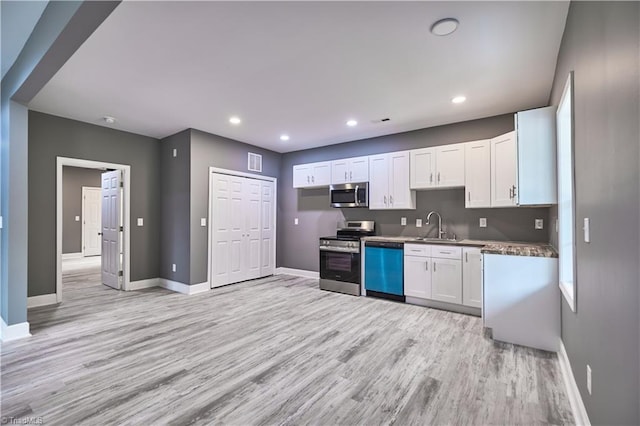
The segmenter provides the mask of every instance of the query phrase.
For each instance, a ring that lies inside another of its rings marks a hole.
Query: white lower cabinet
[[[483,273],[482,268],[482,254],[480,248],[463,248],[462,271],[462,304],[466,306],[481,308],[482,304]]]
[[[432,258],[432,290],[431,299],[456,304],[462,304],[462,267],[460,259],[436,258]]]
[[[404,290],[405,296],[418,297],[416,298],[431,299],[431,259],[428,257],[409,255],[407,255],[406,246],[405,244],[404,269]]]

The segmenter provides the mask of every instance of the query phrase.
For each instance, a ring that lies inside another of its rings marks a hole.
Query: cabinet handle
[[[469,263],[468,262],[468,253],[465,253],[465,262]]]
[[[350,170],[349,175],[349,179],[352,180],[353,178],[352,177],[352,173]]]
[[[307,182],[310,183],[310,176],[307,176]]]
[[[434,260],[433,267],[433,272],[436,272],[436,263]]]
[[[386,206],[387,204],[387,199],[386,194],[384,197],[383,195],[384,203]]]
[[[468,193],[468,201],[471,201],[470,192],[469,190]]]
[[[513,190],[510,186],[509,191],[509,198],[512,199],[513,199]]]
[[[347,179],[347,173],[345,170],[345,177],[344,178],[346,182]]]
[[[393,198],[390,194],[389,198],[390,202],[390,205],[393,205]]]
[[[314,184],[315,180],[315,176],[312,176],[312,181]]]
[[[430,183],[433,183],[433,173],[430,173]]]
[[[516,196],[516,186],[514,185],[512,187],[512,191],[513,197],[515,200]]]
[[[428,261],[425,262],[426,270],[427,272],[428,270]]]
[[[440,181],[440,172],[438,172],[438,184]]]

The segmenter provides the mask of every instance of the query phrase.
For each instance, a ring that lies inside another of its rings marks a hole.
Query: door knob
[[[98,232],[99,237],[100,236],[104,234],[102,232]]]

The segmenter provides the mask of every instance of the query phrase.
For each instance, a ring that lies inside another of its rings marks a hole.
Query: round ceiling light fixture
[[[359,123],[356,120],[352,119],[351,119],[346,122],[346,124],[347,126],[352,127],[356,126]]]
[[[455,104],[459,104],[464,102],[466,101],[466,97],[461,95],[462,96],[457,96],[451,99],[451,102]]]
[[[117,121],[116,120],[114,117],[108,116],[104,116],[103,119],[107,124],[113,124]]]
[[[229,118],[229,122],[234,125],[239,125],[241,123],[241,119],[240,118],[236,116],[233,116]]]
[[[436,22],[431,26],[431,30],[432,34],[439,36],[445,36],[455,32],[459,24],[458,20],[451,18],[446,18],[440,20]]]
[[[283,134],[280,136],[280,140],[283,141],[288,141],[290,139],[289,135],[285,134]]]

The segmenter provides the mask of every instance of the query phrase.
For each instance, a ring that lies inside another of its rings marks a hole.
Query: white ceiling
[[[545,105],[548,101],[569,2],[130,2],[123,2],[29,104],[31,109],[102,125],[101,116],[116,116],[115,128],[162,138],[190,127],[281,152],[286,152],[479,118]],[[461,21],[458,30],[450,36],[436,37],[428,29],[438,18],[453,17]],[[467,97],[466,103],[454,105],[449,100],[460,93]],[[240,126],[229,125],[228,118],[236,114],[244,120]],[[351,117],[360,122],[352,129],[344,124]],[[279,141],[279,135],[286,132],[292,138],[287,142]],[[385,117],[392,119],[384,124],[371,122]]]

